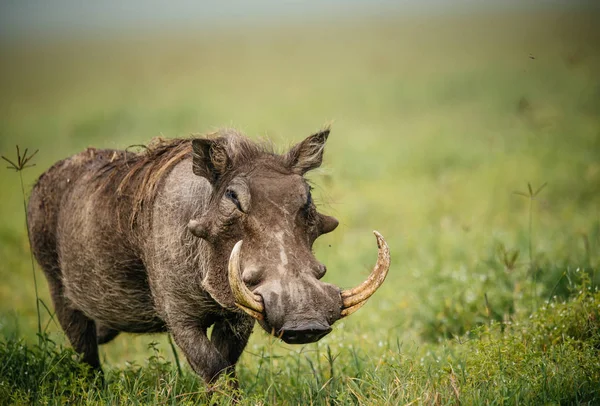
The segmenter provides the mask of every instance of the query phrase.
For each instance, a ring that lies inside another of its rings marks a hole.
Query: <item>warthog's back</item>
[[[33,189],[28,204],[28,215],[29,232],[32,248],[38,262],[44,267],[45,271],[60,272],[58,265],[58,253],[56,236],[58,225],[58,217],[64,196],[69,192],[76,181],[89,170],[103,160],[109,160],[115,151],[87,149],[88,150],[58,162],[41,175]]]

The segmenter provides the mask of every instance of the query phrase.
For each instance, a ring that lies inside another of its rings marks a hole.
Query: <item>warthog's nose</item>
[[[332,327],[315,322],[306,323],[290,326],[284,325],[279,334],[284,342],[291,344],[303,344],[315,342],[317,341],[332,331]]]

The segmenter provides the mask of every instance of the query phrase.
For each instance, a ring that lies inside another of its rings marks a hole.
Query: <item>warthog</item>
[[[333,322],[358,310],[383,282],[389,267],[389,250],[383,238],[375,232],[379,249],[377,264],[368,279],[355,289],[344,290],[320,280],[327,270],[311,253],[316,238],[335,229],[339,223],[335,218],[318,213],[311,197],[311,188],[303,177],[306,172],[321,165],[328,129],[310,136],[283,155],[275,154],[269,146],[256,143],[233,130],[222,130],[203,138],[158,140],[143,152],[89,149],[57,163],[41,176],[32,191],[28,207],[28,222],[33,251],[47,278],[58,320],[75,350],[82,354],[82,360],[101,372],[97,345],[107,343],[121,332],[148,333],[169,331],[196,373],[210,383],[222,373],[235,374],[235,365],[246,345],[256,319],[265,330],[289,343],[313,343],[330,332]],[[209,340],[207,330],[211,325],[213,329]]]

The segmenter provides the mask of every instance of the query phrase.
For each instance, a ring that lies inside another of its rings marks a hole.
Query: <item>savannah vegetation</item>
[[[38,152],[21,173],[0,169],[0,403],[162,404],[231,403],[237,399],[243,404],[600,404],[600,96],[600,35],[594,11],[508,13],[438,17],[388,17],[259,26],[201,28],[140,33],[2,43],[0,47],[0,154],[16,162],[15,145]],[[39,174],[58,160],[88,147],[139,148],[153,137],[178,137],[232,125],[254,138],[268,137],[283,150],[328,122],[333,124],[322,169],[309,174],[320,210],[341,220],[339,228],[315,242],[315,254],[329,268],[325,280],[345,288],[354,286],[366,277],[376,257],[371,229],[381,231],[390,246],[393,261],[386,282],[360,311],[336,324],[332,333],[316,344],[289,346],[256,329],[238,366],[240,389],[236,395],[221,380],[209,391],[170,344],[168,335],[122,335],[100,349],[106,384],[90,376],[70,348],[55,320],[45,279],[36,264],[37,296],[25,226],[20,174],[27,194]]]

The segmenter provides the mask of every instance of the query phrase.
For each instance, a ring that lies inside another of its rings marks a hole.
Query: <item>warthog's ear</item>
[[[286,162],[293,171],[301,175],[320,166],[322,162],[325,144],[330,132],[328,128],[310,136],[303,141],[294,146],[285,156]]]
[[[212,229],[212,225],[210,221],[207,217],[201,217],[198,219],[191,219],[188,223],[188,230],[195,236],[202,239],[209,240],[211,236]]]
[[[206,178],[213,185],[227,169],[230,160],[227,154],[226,148],[216,139],[210,139],[200,138],[192,140],[193,158],[193,172],[197,175]]]

